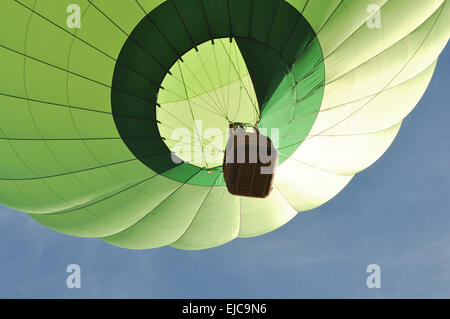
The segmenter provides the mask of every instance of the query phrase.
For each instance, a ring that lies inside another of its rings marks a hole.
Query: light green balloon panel
[[[43,225],[69,235],[100,238],[114,245],[134,249],[146,249],[169,245],[183,249],[204,249],[224,244],[237,237],[257,236],[281,227],[298,213],[318,207],[338,194],[356,174],[374,163],[392,143],[403,120],[420,100],[432,76],[437,60],[449,37],[449,6],[446,0],[328,0],[183,0],[165,1],[143,0],[110,1],[104,0],[79,0],[81,28],[68,28],[68,7],[74,1],[32,0],[5,0],[0,5],[0,27],[3,32],[0,38],[0,203],[26,213]],[[219,129],[222,145],[226,140],[226,129],[232,120],[256,124],[262,129],[279,129],[278,149],[280,157],[273,193],[265,200],[231,196],[226,189],[219,160],[222,149],[207,139],[199,139],[182,152],[177,149],[179,141],[174,132],[181,132],[189,138],[203,137],[210,128]],[[178,163],[172,161],[173,153],[182,160]]]

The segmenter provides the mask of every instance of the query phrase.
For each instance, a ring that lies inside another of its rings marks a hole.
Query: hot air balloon
[[[0,5],[0,203],[28,214],[36,221],[56,231],[75,236],[99,238],[113,245],[131,249],[148,249],[169,245],[181,249],[194,250],[215,247],[237,238],[258,236],[281,227],[300,212],[311,210],[330,200],[348,184],[354,175],[370,166],[386,151],[399,131],[402,121],[421,99],[431,79],[439,55],[446,45],[450,31],[450,7],[447,0],[119,0],[3,0]],[[271,194],[263,199],[233,195],[228,192],[223,174],[222,163],[229,125],[237,122],[256,127],[273,141],[279,155]]]

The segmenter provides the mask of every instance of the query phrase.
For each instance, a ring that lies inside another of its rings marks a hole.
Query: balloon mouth
[[[220,38],[213,41],[207,41],[192,49],[181,57],[172,67],[163,81],[158,94],[156,114],[159,132],[165,143],[174,156],[174,160],[180,159],[184,162],[203,168],[208,169],[221,166],[225,147],[227,140],[229,123],[237,122],[246,123],[252,126],[256,126],[260,118],[260,111],[253,83],[243,57],[235,40],[226,38]]]
[[[157,173],[180,182],[204,186],[225,185],[223,178],[214,179],[209,171],[222,173],[221,167],[226,141],[228,125],[233,121],[244,122],[256,126],[273,141],[279,152],[279,163],[285,161],[299,146],[312,127],[321,104],[324,91],[319,89],[313,96],[305,96],[307,92],[301,81],[308,73],[315,72],[317,76],[311,77],[316,83],[305,83],[319,87],[324,81],[323,57],[319,42],[313,29],[299,11],[285,1],[220,0],[208,1],[199,0],[187,3],[183,1],[166,1],[145,16],[130,34],[122,48],[116,63],[111,94],[112,111],[118,132],[129,150],[146,166]],[[274,10],[282,13],[272,20]],[[294,121],[299,115],[302,120]]]

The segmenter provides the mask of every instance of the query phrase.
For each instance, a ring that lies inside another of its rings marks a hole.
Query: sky
[[[126,250],[112,246],[98,239],[75,238],[58,233],[39,224],[25,214],[0,206],[0,298],[450,298],[450,142],[450,117],[449,88],[450,51],[447,47],[442,54],[427,92],[413,112],[406,118],[398,136],[389,149],[374,165],[357,175],[341,193],[324,205],[312,211],[300,214],[284,226],[266,235],[249,239],[238,239],[218,248],[201,251],[183,251],[168,247],[142,251]],[[378,264],[381,268],[381,289],[369,289],[366,284],[367,274],[366,269],[369,264]],[[68,264],[78,264],[81,269],[81,288],[69,289],[66,285]]]

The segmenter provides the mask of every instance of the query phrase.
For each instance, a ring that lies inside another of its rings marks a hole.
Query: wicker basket
[[[236,129],[234,125],[230,125],[230,134],[225,153],[223,164],[223,171],[228,190],[233,195],[263,198],[267,197],[271,192],[276,165],[278,160],[278,156],[277,152],[269,138],[263,135],[255,128],[255,132],[246,132],[242,129]]]

